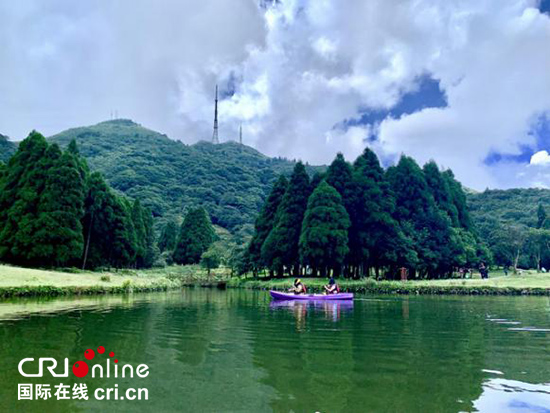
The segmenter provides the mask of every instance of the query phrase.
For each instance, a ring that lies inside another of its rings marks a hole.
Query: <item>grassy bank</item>
[[[37,296],[41,295],[50,296],[100,294],[114,294],[134,292],[140,292],[163,291],[180,288],[184,285],[210,285],[228,277],[227,271],[221,269],[212,272],[210,276],[202,268],[194,266],[180,267],[172,267],[140,271],[132,270],[126,270],[107,272],[96,272],[72,270],[72,272],[42,270],[0,265],[0,298],[23,296]]]
[[[526,271],[521,275],[505,275],[501,273],[495,273],[488,279],[483,280],[478,277],[470,279],[423,280],[402,282],[398,281],[376,281],[371,279],[359,280],[338,280],[342,291],[360,293],[383,294],[446,294],[469,295],[550,295],[550,274],[537,273],[533,271]],[[268,289],[283,290],[290,288],[293,280],[289,279],[255,280],[248,278],[234,278],[227,283],[228,287],[270,290]],[[310,291],[321,292],[326,279],[304,278],[304,282]]]
[[[231,277],[227,269],[215,269],[210,275],[200,266],[176,266],[159,269],[141,270],[126,270],[107,272],[96,272],[72,270],[72,272],[31,269],[0,265],[0,298],[23,296],[55,296],[70,295],[115,294],[134,292],[163,291],[180,288],[184,286],[198,286],[213,287],[221,284],[229,287],[267,290],[271,289],[284,290],[291,286],[292,279],[254,279],[250,277]],[[343,291],[378,294],[447,294],[480,295],[550,295],[550,274],[537,273],[533,271],[526,271],[519,275],[507,275],[493,272],[488,280],[481,280],[478,275],[473,279],[424,280],[401,282],[397,281],[351,280],[338,280]],[[309,291],[321,292],[326,279],[304,278]]]

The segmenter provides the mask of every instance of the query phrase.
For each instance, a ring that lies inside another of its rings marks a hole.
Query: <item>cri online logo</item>
[[[25,377],[43,377],[44,364],[50,364],[45,366],[53,377],[69,377],[69,362],[68,358],[64,358],[64,371],[61,373],[56,373],[55,370],[57,366],[57,360],[49,357],[39,358],[38,373],[27,373],[22,370],[25,363],[34,361],[34,358],[25,358],[20,361],[18,367],[19,373]],[[91,369],[93,379],[97,374],[100,378],[107,377],[111,377],[111,367],[110,360],[115,354],[111,350],[107,359],[105,369],[103,365],[99,364],[94,364]],[[87,362],[83,361],[78,361],[73,364],[72,369],[73,374],[79,378],[83,378],[90,372],[90,368]],[[149,374],[148,367],[146,364],[139,364],[135,370],[138,377],[143,378]],[[128,375],[133,378],[134,376],[134,366],[127,364],[121,367],[122,378]],[[95,353],[93,349],[88,349],[84,351],[84,357],[90,361],[94,359]],[[116,379],[119,373],[118,368],[118,359],[114,359],[113,375]],[[97,353],[101,354],[105,353],[105,347],[100,345],[97,349]]]

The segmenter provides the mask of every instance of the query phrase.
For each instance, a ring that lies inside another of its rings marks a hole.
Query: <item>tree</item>
[[[205,210],[201,206],[188,212],[182,224],[173,257],[175,263],[183,265],[188,264],[195,264],[199,263],[202,255],[210,246],[213,242],[215,237],[215,233],[209,218]]]
[[[300,274],[299,259],[299,251],[298,247],[302,222],[310,193],[310,185],[309,178],[303,164],[299,161],[295,166],[288,185],[276,215],[276,223],[274,227],[270,232],[262,247],[262,256],[268,264],[270,268],[276,271],[281,275],[284,268],[296,275]]]
[[[27,138],[20,143],[16,152],[9,161],[9,168],[2,181],[2,187],[0,191],[0,260],[24,265],[29,264],[29,250],[32,246],[32,235],[39,229],[36,225],[38,206],[46,179],[46,174],[44,170],[44,158],[48,145],[44,137],[36,131],[32,131]]]
[[[32,238],[34,255],[33,259],[43,265],[54,266],[62,266],[72,263],[76,263],[82,256],[84,244],[83,233],[81,221],[84,215],[83,203],[85,187],[77,164],[73,155],[67,152],[62,155],[58,147],[55,143],[48,148],[47,153],[52,152],[57,159],[48,170],[46,182],[38,206],[37,230]]]
[[[158,247],[161,253],[165,251],[171,252],[175,249],[177,238],[177,226],[175,222],[171,220],[163,227],[158,243]]]
[[[270,232],[274,228],[277,211],[288,185],[287,179],[281,174],[273,187],[256,220],[255,227],[255,232],[248,247],[248,258],[252,266],[252,270],[257,273],[258,269],[265,267],[267,264],[261,255],[262,247]]]
[[[535,265],[538,271],[540,272],[542,265],[542,260],[545,254],[547,254],[550,248],[550,231],[548,230],[537,228],[530,228],[525,236],[527,253],[532,256],[533,260],[535,261]]]
[[[135,232],[131,217],[131,207],[127,202],[113,194],[99,173],[92,173],[88,180],[88,187],[85,202],[85,213],[83,221],[85,245],[82,268],[96,268],[106,266],[111,266],[117,268],[127,267],[135,264],[136,246]]]
[[[440,210],[447,214],[451,221],[453,227],[460,227],[459,216],[457,208],[454,203],[453,196],[450,189],[449,182],[440,171],[436,163],[432,160],[424,165],[423,170],[425,179],[428,186],[431,191],[433,197],[436,204]]]
[[[450,193],[452,202],[457,212],[459,226],[468,230],[472,230],[473,228],[469,210],[467,203],[466,196],[461,183],[456,180],[453,173],[449,168],[441,173],[442,177],[446,180]]]
[[[412,239],[418,256],[419,262],[416,269],[421,275],[430,277],[439,276],[452,271],[452,264],[451,225],[450,218],[442,213],[437,207],[434,198],[426,181],[423,172],[415,161],[411,158],[402,155],[397,165],[388,169],[387,175],[396,198],[396,207],[394,215],[404,230],[404,234]],[[412,225],[403,225],[408,221]]]
[[[547,215],[542,203],[539,203],[537,211],[537,224],[536,228],[539,229],[544,228],[546,223]]]
[[[212,269],[218,268],[220,265],[220,261],[221,261],[219,252],[214,248],[210,248],[201,255],[200,263],[203,268],[207,269],[208,275],[210,275]]]
[[[375,153],[367,147],[361,156],[356,159],[353,168],[353,177],[356,193],[354,202],[355,228],[352,235],[350,232],[350,257],[361,273],[368,273],[369,267],[374,267],[377,275],[381,266],[399,262],[401,266],[411,263],[404,261],[407,254],[404,249],[407,244],[397,222],[392,216],[395,206],[395,200],[378,159]]]
[[[145,258],[147,246],[146,231],[144,220],[144,212],[139,199],[136,199],[132,205],[131,218],[133,226],[136,242],[136,248],[135,267],[140,268],[144,267],[146,256]]]
[[[311,267],[315,272],[320,271],[324,277],[331,268],[335,273],[339,273],[340,269],[349,250],[348,245],[348,230],[350,226],[349,216],[344,207],[340,194],[327,182],[322,181],[309,198],[302,226],[299,245],[302,263]]]

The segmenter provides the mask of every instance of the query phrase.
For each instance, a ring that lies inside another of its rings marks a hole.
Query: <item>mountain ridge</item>
[[[270,158],[253,148],[232,141],[216,144],[203,141],[188,145],[146,128],[130,120],[121,119],[102,122],[94,125],[69,129],[47,138],[65,148],[75,138],[81,153],[87,160],[92,170],[100,171],[113,188],[133,198],[139,198],[143,205],[152,209],[154,216],[162,220],[179,219],[189,207],[204,206],[211,216],[213,223],[234,231],[243,231],[247,234],[251,233],[255,217],[270,189],[271,184],[279,173],[290,173],[296,162],[280,158]],[[323,167],[308,167],[310,174]]]

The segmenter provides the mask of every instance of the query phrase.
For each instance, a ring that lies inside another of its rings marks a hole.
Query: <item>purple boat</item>
[[[276,300],[324,300],[353,300],[353,293],[341,293],[325,295],[326,294],[303,294],[299,295],[291,293],[287,293],[271,290],[270,291],[270,295]]]

